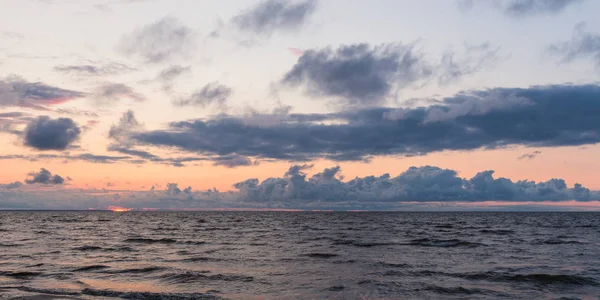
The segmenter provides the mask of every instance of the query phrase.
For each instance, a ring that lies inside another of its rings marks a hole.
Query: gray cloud
[[[159,72],[155,80],[161,82],[164,91],[169,92],[172,90],[173,82],[174,80],[183,75],[191,72],[191,66],[184,67],[179,65],[173,65]]]
[[[304,51],[292,69],[285,74],[280,83],[282,87],[303,87],[310,96],[317,97],[333,97],[344,104],[359,105],[375,105],[384,103],[388,98],[393,97],[398,90],[411,86],[421,85],[432,79],[437,79],[438,84],[443,85],[460,81],[463,77],[471,75],[488,67],[496,61],[499,49],[485,43],[480,45],[471,46],[465,45],[465,54],[459,55],[453,51],[446,52],[439,63],[430,62],[425,59],[425,55],[415,48],[415,44],[404,45],[400,44],[388,44],[373,46],[366,44],[343,45],[334,50],[329,48]]]
[[[538,15],[548,15],[560,13],[568,7],[584,1],[585,0],[505,0],[484,1],[464,0],[459,0],[458,4],[461,9],[468,9],[477,4],[490,4],[495,8],[499,10],[506,15],[512,17],[521,18]]]
[[[231,21],[240,31],[252,33],[256,35],[270,36],[278,31],[289,31],[298,30],[314,12],[317,4],[317,0],[304,0],[300,1],[278,0],[267,0],[259,3],[250,9],[234,17]]]
[[[111,164],[109,163],[125,162],[136,163],[136,161],[129,156],[118,156],[100,155],[89,153],[83,153],[74,155],[66,154],[61,155],[53,154],[22,155],[4,155],[0,156],[0,160],[12,160],[17,159],[31,161],[39,161],[59,159],[65,161],[84,161],[92,163]]]
[[[500,200],[505,201],[542,201],[583,200],[600,199],[600,193],[591,191],[577,183],[570,189],[562,179],[552,179],[545,182],[537,182],[525,180],[514,182],[506,178],[494,178],[491,170],[481,172],[469,179],[459,178],[456,171],[430,166],[412,167],[395,177],[389,175],[358,177],[345,182],[341,179],[339,167],[328,168],[308,178],[307,174],[302,171],[307,168],[293,165],[282,178],[268,178],[261,182],[257,179],[249,179],[235,184],[239,199],[246,202],[273,203],[284,202],[289,207],[305,207],[319,203],[327,208],[323,202],[340,203],[346,208],[370,208],[387,206],[383,203],[403,202],[472,201]]]
[[[535,158],[539,155],[543,153],[542,152],[537,150],[530,153],[526,153],[522,155],[519,157],[517,158],[521,160],[526,159],[530,160]]]
[[[121,63],[113,63],[115,62],[97,66],[88,64],[78,65],[60,65],[53,68],[54,71],[66,74],[77,76],[98,76],[117,75],[135,71],[136,69]]]
[[[582,23],[577,25],[574,29],[572,38],[568,41],[559,42],[551,45],[548,48],[551,53],[561,57],[561,62],[568,63],[577,59],[590,58],[595,62],[596,68],[600,70],[600,34],[595,34],[587,32],[584,25],[586,24]]]
[[[257,165],[258,163],[246,157],[238,155],[234,155],[230,156],[227,156],[215,158],[214,165],[219,166],[224,166],[230,168],[245,166]]]
[[[500,47],[494,47],[488,43],[483,43],[478,45],[465,45],[465,51],[464,55],[457,55],[457,53],[452,51],[447,51],[442,57],[440,65],[438,67],[438,76],[437,80],[440,85],[445,85],[457,82],[463,78],[481,71],[494,65],[499,59],[497,56],[500,49]]]
[[[446,150],[470,150],[482,148],[498,148],[516,145],[535,147],[551,147],[593,144],[600,142],[600,85],[550,85],[525,88],[499,88],[464,92],[438,101],[439,104],[426,107],[408,108],[375,107],[325,114],[294,114],[274,115],[268,123],[249,122],[246,117],[222,115],[207,119],[172,122],[167,129],[137,132],[127,137],[134,143],[190,151],[202,156],[218,156],[239,155],[250,158],[301,161],[324,158],[339,161],[368,159],[373,156],[388,155],[417,155]]]
[[[118,83],[106,83],[96,88],[93,97],[98,103],[103,104],[111,104],[120,100],[121,99],[126,98],[134,101],[141,102],[146,100],[145,96],[136,92],[130,87],[124,84]]]
[[[54,175],[49,171],[43,168],[41,168],[39,172],[32,172],[28,174],[28,178],[25,181],[25,183],[30,184],[46,184],[59,185],[64,184],[65,181],[64,178],[59,175]]]
[[[66,118],[51,119],[49,116],[40,116],[28,123],[24,133],[24,144],[38,150],[65,150],[80,138],[81,129],[78,126],[72,119]]]
[[[340,166],[328,168],[311,176],[307,175],[310,165],[294,165],[281,177],[268,178],[262,181],[252,178],[233,184],[235,190],[222,192],[214,188],[202,191],[194,190],[190,187],[182,189],[174,182],[166,184],[163,190],[152,188],[147,191],[129,191],[89,190],[67,189],[55,190],[11,191],[0,184],[0,207],[7,207],[37,209],[86,209],[90,207],[103,208],[114,204],[117,198],[119,206],[138,208],[149,207],[171,209],[202,208],[285,208],[308,209],[364,209],[368,210],[405,209],[417,209],[439,210],[442,206],[451,209],[472,209],[464,202],[496,201],[493,205],[502,205],[500,201],[522,202],[527,201],[554,201],[577,200],[582,202],[600,199],[600,191],[591,191],[579,184],[568,186],[563,179],[556,178],[539,182],[524,180],[515,181],[505,178],[495,178],[492,170],[483,171],[470,178],[460,178],[456,171],[432,166],[412,167],[403,171],[393,171],[399,175],[393,176],[388,174],[360,177],[344,180]],[[38,182],[52,184],[54,175],[42,171],[29,175],[31,181],[38,176]],[[117,192],[121,197],[115,198],[113,192]],[[478,204],[485,209],[488,204]],[[504,209],[512,209],[509,205]]]
[[[217,82],[211,82],[189,96],[174,101],[174,105],[179,106],[197,106],[205,108],[214,104],[220,108],[224,108],[229,98],[233,93],[233,89]]]
[[[28,82],[21,78],[12,76],[0,80],[0,107],[7,106],[17,106],[45,110],[49,110],[43,106],[58,104],[73,100],[85,96],[85,93],[64,89],[52,86],[39,82]]]
[[[132,33],[123,37],[120,42],[118,48],[126,55],[139,57],[148,63],[159,63],[186,56],[195,43],[195,37],[193,31],[189,28],[183,25],[176,19],[172,17],[166,17],[158,21],[136,30]]]
[[[507,14],[513,16],[520,17],[539,14],[554,14],[560,12],[569,6],[574,4],[583,2],[583,0],[511,0],[504,3],[503,11]]]
[[[11,183],[5,184],[0,184],[0,188],[9,189],[15,189],[20,187],[24,184],[22,182],[16,181]]]
[[[313,96],[332,96],[341,98],[352,104],[366,103],[373,104],[382,103],[396,86],[403,87],[430,76],[433,72],[433,67],[423,60],[422,56],[411,45],[383,45],[373,47],[367,44],[356,44],[347,46],[340,46],[337,50],[327,49],[305,51],[294,66],[284,77],[281,82],[285,85],[305,87],[308,93]]]

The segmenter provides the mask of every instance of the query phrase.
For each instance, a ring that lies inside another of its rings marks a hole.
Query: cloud
[[[250,178],[234,184],[232,191],[220,191],[216,189],[193,190],[190,186],[182,190],[176,182],[167,183],[164,190],[152,189],[146,191],[61,189],[47,190],[16,188],[12,191],[0,185],[0,207],[39,209],[72,209],[105,208],[112,205],[141,209],[146,208],[174,209],[215,208],[260,208],[362,210],[381,210],[414,209],[437,210],[446,208],[456,210],[473,209],[473,205],[491,210],[499,208],[512,209],[502,203],[533,205],[539,208],[546,208],[553,203],[560,205],[568,204],[583,208],[587,203],[597,211],[600,198],[600,192],[590,190],[577,183],[569,187],[563,179],[557,178],[539,182],[527,180],[513,181],[507,178],[495,178],[493,170],[481,171],[471,178],[459,178],[457,171],[431,166],[415,166],[403,171],[398,171],[394,177],[388,174],[366,176],[345,180],[339,166],[328,168],[309,176],[310,165],[293,165],[280,177],[268,178],[262,181],[255,178]],[[27,180],[50,185],[61,180],[43,168],[40,172],[30,174]]]
[[[559,13],[565,10],[566,8],[575,4],[581,3],[585,0],[513,0],[507,1],[503,0],[487,1],[460,0],[457,1],[459,8],[465,10],[470,8],[477,4],[490,4],[495,8],[499,10],[504,14],[511,17],[521,18],[539,15],[550,15]]]
[[[49,171],[43,168],[41,168],[39,172],[32,172],[28,174],[28,178],[25,181],[25,183],[30,184],[44,184],[48,185],[50,184],[55,185],[59,185],[64,184],[65,181],[64,178],[59,175],[54,175]]]
[[[15,189],[20,187],[24,184],[22,182],[16,181],[11,183],[5,184],[0,184],[0,188],[9,189]]]
[[[39,82],[28,82],[21,78],[12,76],[0,80],[0,107],[25,107],[44,110],[49,110],[43,106],[61,104],[78,98],[85,97],[85,93],[64,89],[52,86]]]
[[[600,198],[600,193],[591,191],[577,183],[570,189],[562,179],[553,179],[543,182],[537,182],[525,180],[514,182],[506,178],[493,178],[494,171],[483,171],[469,179],[457,177],[457,171],[430,166],[412,167],[395,177],[389,175],[358,177],[345,182],[340,179],[340,167],[329,168],[310,177],[303,171],[306,167],[296,165],[291,167],[282,178],[268,178],[261,182],[256,179],[249,179],[235,184],[240,201],[247,202],[270,203],[284,202],[289,207],[308,207],[317,204],[328,208],[328,203],[338,203],[347,208],[362,208],[387,207],[390,203],[407,202],[472,201],[500,200],[505,201],[561,201],[574,199],[585,201]]]
[[[499,59],[497,55],[500,50],[500,47],[494,47],[487,43],[483,43],[478,45],[465,45],[465,53],[461,56],[457,55],[457,53],[453,51],[449,51],[445,52],[438,67],[438,76],[437,80],[440,85],[445,85],[457,82],[463,78],[481,71],[494,65]]]
[[[564,10],[569,6],[574,4],[583,2],[583,0],[513,0],[511,1],[507,1],[504,3],[503,10],[505,14],[517,17],[522,17],[540,14],[555,14]]]
[[[60,154],[62,155],[53,154],[22,155],[15,154],[11,155],[1,155],[0,160],[13,160],[20,159],[18,160],[37,161],[58,160],[58,159],[62,160],[66,162],[71,161],[83,161],[91,163],[96,163],[107,164],[120,162],[124,162],[137,163],[137,161],[133,159],[129,156],[118,156],[100,155],[89,153],[82,153],[80,154],[71,155],[69,154]]]
[[[255,35],[266,36],[270,36],[279,31],[295,31],[302,27],[302,26],[313,13],[317,5],[317,0],[292,1],[286,0],[267,0],[259,3],[253,7],[232,18],[231,22],[239,31],[251,33]]]
[[[164,91],[169,92],[172,90],[173,81],[179,77],[187,73],[191,72],[191,66],[184,67],[179,65],[173,65],[163,70],[156,76],[156,80],[162,83]]]
[[[123,37],[120,42],[118,47],[120,51],[129,56],[134,56],[139,57],[148,63],[159,63],[169,61],[175,58],[181,58],[186,57],[195,44],[195,35],[191,29],[181,24],[180,21],[172,17],[166,17],[158,21],[136,30],[130,34]]]
[[[164,147],[192,152],[202,156],[218,156],[237,155],[257,159],[276,159],[294,161],[304,161],[316,159],[327,159],[339,161],[364,160],[374,156],[391,155],[422,155],[436,151],[488,149],[519,145],[534,147],[553,147],[586,145],[600,142],[600,85],[572,85],[533,86],[528,88],[500,88],[462,92],[454,96],[439,100],[438,104],[425,107],[403,108],[374,107],[323,114],[278,114],[261,116],[261,120],[271,120],[267,122],[254,122],[246,116],[221,115],[207,119],[201,119],[172,122],[167,129],[137,132],[127,137],[132,141],[140,145]]]
[[[143,131],[144,125],[137,120],[135,113],[131,110],[127,110],[121,117],[118,124],[111,126],[108,137],[111,141],[107,149],[107,150],[133,156],[140,158],[144,161],[148,161],[168,164],[179,167],[183,166],[184,162],[198,161],[207,160],[207,158],[201,157],[183,157],[167,158],[156,155],[144,150],[135,149],[137,143],[131,138],[131,136]],[[139,163],[139,160],[133,160],[132,163]]]
[[[106,83],[96,88],[93,97],[98,103],[105,104],[111,104],[118,101],[123,98],[127,98],[134,101],[141,102],[146,100],[145,96],[136,92],[130,87],[124,84],[118,83]]]
[[[433,67],[426,63],[419,54],[415,52],[413,46],[397,44],[393,45],[371,46],[367,44],[357,44],[346,46],[341,46],[336,50],[329,49],[309,50],[305,51],[294,66],[282,79],[281,83],[290,86],[304,86],[311,96],[332,96],[341,98],[352,104],[375,104],[383,102],[396,85],[401,86],[406,86],[429,76],[433,73]]]
[[[100,76],[117,75],[135,71],[136,69],[121,63],[113,63],[115,62],[97,66],[87,64],[79,65],[60,65],[53,68],[54,71],[70,75],[77,76]]]
[[[480,45],[470,46],[466,45],[464,55],[458,55],[453,51],[447,51],[438,63],[427,61],[422,53],[412,44],[386,44],[375,46],[365,44],[343,45],[334,50],[330,48],[304,51],[292,69],[286,73],[280,82],[282,87],[303,87],[308,94],[313,97],[333,97],[343,104],[358,105],[380,105],[393,96],[399,90],[407,87],[425,83],[432,79],[437,79],[438,84],[443,85],[459,81],[464,77],[480,71],[491,65],[496,61],[499,48],[495,48],[485,43]]]
[[[24,143],[28,146],[40,150],[64,150],[66,149],[79,139],[81,130],[73,120],[69,118],[64,118],[52,119],[47,116],[41,116],[29,122],[24,132]]]
[[[233,89],[217,82],[211,82],[189,96],[174,101],[174,105],[179,106],[197,106],[205,108],[214,104],[219,107],[223,109],[225,106],[229,98],[233,93]]]
[[[246,157],[238,155],[233,155],[231,156],[219,157],[215,159],[214,164],[214,165],[219,166],[224,166],[228,168],[233,168],[243,166],[247,166],[256,165],[259,163]]]
[[[575,60],[585,58],[590,58],[596,63],[596,68],[600,70],[600,34],[595,34],[587,32],[585,27],[585,23],[580,23],[573,29],[573,35],[569,41],[558,42],[553,44],[548,47],[548,50],[553,54],[561,57],[561,62],[565,63],[569,63]]]
[[[543,152],[535,150],[537,151],[532,151],[534,152],[524,154],[517,158],[521,160],[526,159],[530,160],[535,158]]]

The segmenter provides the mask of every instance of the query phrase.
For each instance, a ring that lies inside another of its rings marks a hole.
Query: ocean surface
[[[600,299],[600,213],[511,213],[301,212],[0,212],[0,299],[406,299]]]

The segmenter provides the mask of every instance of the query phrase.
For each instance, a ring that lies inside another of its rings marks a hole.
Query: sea
[[[29,211],[0,211],[0,299],[325,299],[600,299],[600,213],[519,212],[192,212]]]

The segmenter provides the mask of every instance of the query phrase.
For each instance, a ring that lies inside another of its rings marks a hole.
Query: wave
[[[551,238],[553,239],[543,240],[537,240],[533,243],[536,244],[556,245],[565,244],[584,244],[584,243],[579,241],[573,240],[566,240],[558,238]]]
[[[494,281],[525,282],[547,285],[556,284],[579,285],[584,285],[597,286],[600,284],[592,278],[575,275],[561,275],[540,273],[528,274],[513,274],[490,272],[482,273],[468,274],[460,277],[467,279],[482,280]]]
[[[89,266],[81,267],[73,270],[73,272],[84,272],[100,270],[104,269],[109,268],[109,266],[103,265],[91,265]]]
[[[124,269],[114,270],[106,273],[118,274],[129,273],[150,273],[158,271],[164,270],[167,268],[156,266],[151,266],[153,267],[135,268]]]
[[[326,259],[329,258],[336,257],[340,256],[338,254],[326,253],[306,253],[308,254],[303,254],[302,256],[314,258],[322,258]]]
[[[0,247],[19,247],[24,245],[19,244],[5,243],[0,243]]]
[[[18,271],[14,272],[10,271],[0,271],[0,276],[4,276],[8,277],[26,279],[42,275],[42,273],[40,272],[26,271]]]
[[[87,245],[83,246],[74,248],[74,250],[83,251],[91,251],[102,250],[102,247],[89,245]]]
[[[193,272],[189,271],[190,272],[178,273],[166,274],[160,277],[165,281],[172,283],[188,283],[198,281],[210,280],[223,281],[250,282],[254,281],[254,277],[250,276],[238,275],[222,275],[224,274],[206,275],[211,272],[207,271],[197,271]]]
[[[131,243],[152,244],[170,244],[177,243],[177,240],[168,238],[157,239],[145,238],[129,238],[124,240],[124,242]]]
[[[512,230],[498,229],[483,229],[478,231],[481,233],[486,234],[504,235],[508,235],[513,234],[516,232]]]
[[[493,294],[496,296],[501,296],[495,291],[477,288],[466,288],[461,286],[455,287],[446,287],[435,285],[429,285],[421,289],[417,289],[417,291],[423,290],[428,291],[434,292],[438,294],[449,295],[477,295],[475,294],[484,295],[488,295]]]
[[[127,299],[146,300],[190,300],[194,299],[205,300],[211,300],[224,299],[222,298],[211,294],[195,293],[162,293],[140,292],[131,292],[108,290],[102,290],[87,288],[79,292],[56,289],[40,289],[24,287],[20,287],[16,289],[28,292],[32,292],[53,295],[75,296],[80,295],[108,297]]]
[[[45,289],[39,288],[27,287],[23,286],[25,287],[18,287],[17,289],[25,292],[36,293],[51,295],[58,295],[71,296],[80,295],[80,293],[76,291],[69,290],[63,289]]]
[[[482,246],[484,244],[470,242],[457,239],[450,239],[446,240],[440,239],[433,239],[423,238],[421,239],[417,239],[410,241],[407,245],[419,246],[424,247],[441,247],[445,248],[456,247],[465,247],[470,248]]]
[[[385,242],[365,242],[353,240],[334,240],[332,244],[335,245],[349,245],[357,247],[363,247],[367,248],[379,246],[384,246],[397,245],[397,243]]]

